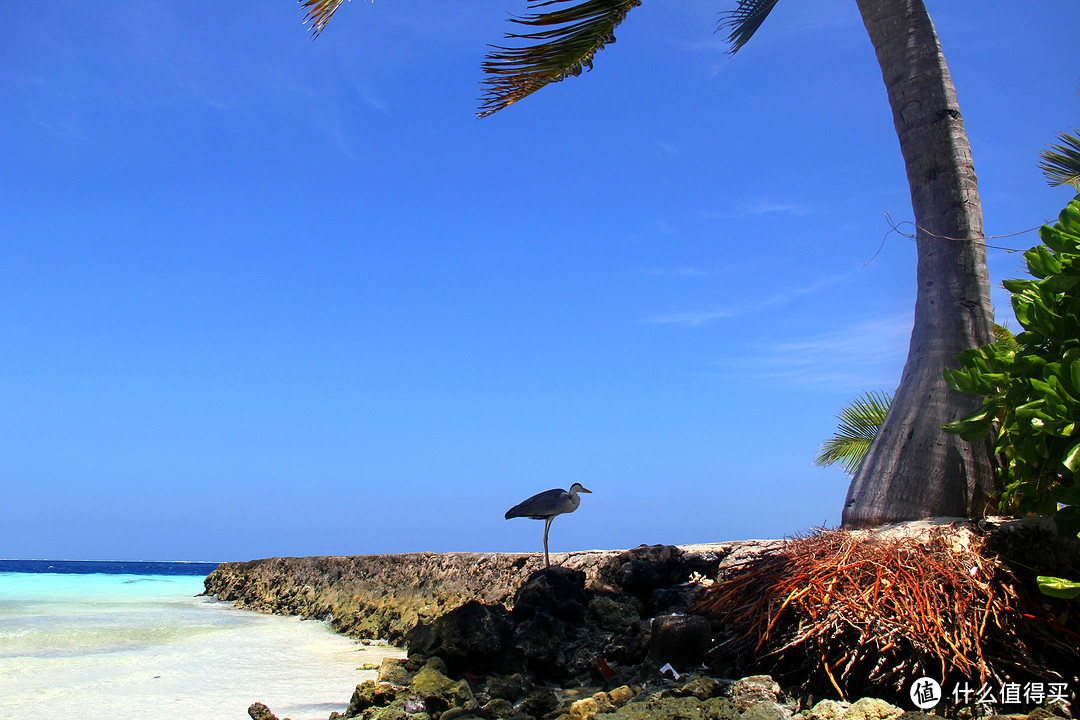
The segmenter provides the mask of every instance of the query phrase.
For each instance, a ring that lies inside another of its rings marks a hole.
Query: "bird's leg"
[[[550,562],[548,548],[548,533],[553,517],[547,517],[545,520],[544,541],[545,561],[546,567],[550,567]]]

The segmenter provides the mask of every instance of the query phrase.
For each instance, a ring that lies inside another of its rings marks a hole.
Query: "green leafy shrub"
[[[1005,281],[1004,285],[1012,294],[1012,307],[1024,331],[1016,335],[1016,347],[995,343],[959,355],[960,369],[945,371],[946,381],[956,390],[986,397],[976,413],[942,427],[945,431],[961,435],[964,439],[978,440],[993,432],[996,451],[1002,460],[998,473],[998,487],[1003,508],[1014,513],[1054,515],[1061,532],[1075,536],[1080,530],[1080,368],[1080,194],[1067,205],[1054,226],[1044,225],[1039,232],[1043,244],[1030,249],[1024,256],[1033,279]]]

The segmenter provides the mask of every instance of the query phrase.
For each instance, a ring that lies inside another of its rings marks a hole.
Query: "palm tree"
[[[1065,133],[1058,134],[1058,138],[1061,144],[1051,146],[1039,154],[1042,159],[1040,166],[1048,180],[1048,184],[1052,186],[1071,185],[1080,193],[1080,139],[1078,131],[1074,129],[1072,135]]]
[[[841,409],[837,416],[840,421],[836,434],[823,443],[813,464],[820,466],[840,464],[848,475],[854,475],[872,442],[876,437],[887,416],[893,398],[890,393],[883,391],[864,391],[862,395],[857,397]],[[1007,327],[993,323],[994,346],[1005,352],[1014,352],[1020,347],[1016,337]]]
[[[889,415],[852,480],[843,511],[843,524],[853,527],[939,515],[978,516],[985,512],[992,484],[992,456],[989,443],[970,443],[940,430],[941,426],[974,412],[979,399],[950,390],[942,373],[961,351],[991,342],[992,326],[981,207],[970,148],[956,94],[934,26],[922,0],[855,0],[874,48],[883,77],[906,169],[917,231],[917,294],[909,354]],[[641,0],[528,0],[531,13],[512,20],[528,31],[507,35],[515,47],[495,47],[482,64],[487,77],[479,115],[494,113],[550,84],[591,68],[596,53],[614,40],[614,30]],[[733,53],[741,49],[762,25],[779,0],[736,0],[736,7],[721,20]],[[303,0],[316,36],[343,0]]]
[[[842,408],[837,416],[840,422],[835,435],[822,444],[814,464],[820,466],[840,464],[848,475],[854,475],[861,461],[884,421],[893,397],[884,391],[865,391],[863,395],[852,400],[850,404]]]

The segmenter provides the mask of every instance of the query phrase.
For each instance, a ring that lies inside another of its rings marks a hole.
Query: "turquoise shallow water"
[[[343,710],[355,685],[375,673],[356,669],[399,651],[377,647],[366,647],[331,632],[323,623],[239,611],[226,604],[195,596],[203,589],[201,576],[163,575],[18,573],[0,572],[0,718],[63,717],[75,720],[150,720],[185,717],[213,720],[245,720],[247,706],[256,701],[264,702],[279,716],[299,720],[324,720],[332,710]]]

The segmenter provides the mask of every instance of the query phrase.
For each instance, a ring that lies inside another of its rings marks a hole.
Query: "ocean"
[[[326,720],[332,710],[344,711],[355,685],[377,674],[358,668],[388,656],[401,656],[401,650],[377,645],[365,646],[334,633],[322,622],[243,611],[206,597],[196,597],[203,589],[203,577],[216,566],[204,563],[145,563],[0,560],[0,718],[62,717],[71,720],[247,720],[247,707],[254,702],[264,702],[279,717],[294,720]]]

